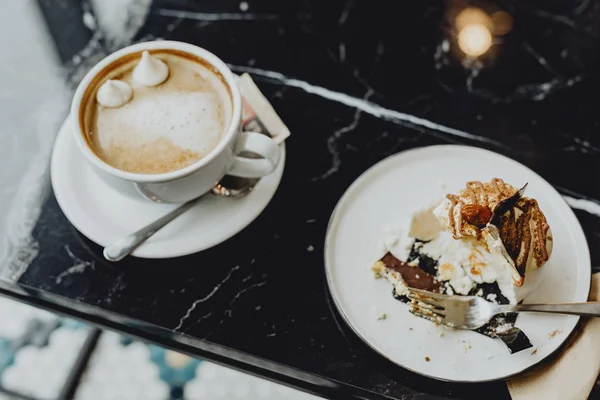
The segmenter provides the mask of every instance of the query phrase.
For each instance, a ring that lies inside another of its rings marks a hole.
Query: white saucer
[[[72,137],[69,126],[64,123],[54,144],[51,165],[51,176],[54,192],[59,205],[70,222],[85,236],[101,246],[105,246],[124,236],[133,232],[171,210],[176,205],[157,204],[141,199],[132,199],[111,189],[99,178],[80,154]],[[133,252],[134,256],[145,258],[168,258],[186,255],[201,251],[214,246],[228,239],[246,227],[263,211],[274,195],[282,177],[285,161],[285,147],[282,143],[282,156],[280,164],[274,172],[261,180],[250,194],[241,199],[232,199],[210,196],[200,202],[193,208],[162,229]]]
[[[579,317],[543,314],[520,314],[516,323],[530,338],[533,348],[510,355],[503,342],[469,331],[454,331],[446,330],[409,313],[408,306],[394,299],[390,283],[383,279],[375,280],[369,267],[381,256],[380,243],[384,225],[401,226],[415,208],[444,194],[462,188],[467,180],[489,181],[492,177],[499,177],[519,187],[528,182],[526,195],[537,199],[549,222],[554,236],[554,249],[549,261],[540,272],[545,275],[539,288],[526,298],[524,302],[587,302],[590,287],[591,271],[589,251],[583,231],[574,214],[557,191],[536,173],[513,160],[489,151],[465,146],[433,146],[404,152],[385,159],[365,172],[353,183],[340,200],[331,218],[326,238],[325,258],[328,283],[336,305],[347,322],[364,341],[377,351],[398,365],[423,375],[446,381],[479,382],[507,378],[535,365],[558,349],[575,327]],[[387,319],[377,321],[377,314],[387,313]]]

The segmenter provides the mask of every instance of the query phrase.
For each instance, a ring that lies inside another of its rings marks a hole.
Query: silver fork
[[[434,322],[458,329],[476,329],[486,324],[495,316],[499,314],[514,312],[535,312],[565,314],[594,317],[600,317],[600,303],[595,302],[579,303],[547,304],[532,304],[500,305],[489,302],[478,296],[454,296],[409,288],[409,298],[411,302],[411,313]]]

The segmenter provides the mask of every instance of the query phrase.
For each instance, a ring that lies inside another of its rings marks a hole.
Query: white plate
[[[347,322],[362,339],[378,352],[398,365],[423,375],[445,381],[478,382],[508,378],[536,364],[554,352],[569,335],[578,321],[578,317],[540,314],[520,314],[516,323],[530,338],[533,348],[511,355],[502,342],[470,331],[449,331],[410,314],[406,305],[394,299],[390,283],[384,279],[374,280],[370,267],[381,255],[382,228],[387,225],[404,227],[412,210],[446,193],[460,189],[469,180],[488,180],[499,177],[518,187],[529,182],[526,195],[537,199],[548,220],[554,236],[554,248],[550,259],[541,272],[545,275],[539,288],[526,298],[524,302],[581,302],[587,300],[590,288],[591,271],[589,251],[582,229],[572,211],[554,188],[537,174],[519,163],[490,151],[464,146],[433,146],[399,153],[378,163],[360,176],[343,195],[331,217],[326,239],[325,258],[328,283],[336,305]],[[387,320],[376,320],[376,313],[387,313]]]
[[[51,166],[51,176],[54,193],[61,208],[71,223],[85,236],[101,246],[105,246],[124,236],[137,230],[173,209],[174,205],[152,203],[143,199],[135,200],[113,190],[102,181],[80,154],[71,135],[69,125],[64,123],[58,135],[53,150]],[[210,196],[200,202],[194,207],[162,229],[133,252],[134,256],[145,258],[167,258],[181,256],[201,251],[216,245],[230,238],[251,223],[263,210],[273,197],[282,177],[285,161],[285,147],[282,143],[282,156],[280,164],[274,172],[261,180],[250,194],[240,199],[232,199]]]

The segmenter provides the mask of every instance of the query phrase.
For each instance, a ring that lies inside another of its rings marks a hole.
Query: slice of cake
[[[466,187],[458,193],[448,194],[444,199],[414,212],[408,233],[386,240],[388,251],[372,268],[376,276],[388,279],[394,285],[394,294],[402,299],[406,295],[409,287],[449,294],[476,295],[501,304],[516,303],[539,282],[539,277],[525,280],[547,262],[552,250],[552,234],[546,219],[536,200],[522,196],[526,186],[519,190],[498,177],[488,182],[467,182]]]

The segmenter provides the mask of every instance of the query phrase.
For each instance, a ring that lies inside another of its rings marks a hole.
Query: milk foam
[[[111,117],[98,120],[99,141],[102,148],[107,149],[112,145],[118,145],[124,143],[143,145],[152,143],[158,139],[169,139],[173,144],[202,156],[208,154],[217,144],[223,129],[222,112],[220,105],[220,99],[213,93],[191,92],[173,92],[154,97],[145,97],[132,101],[119,109]],[[122,129],[127,126],[127,133]]]
[[[87,121],[88,138],[92,147],[101,159],[114,167],[125,171],[139,173],[163,173],[183,168],[205,157],[217,146],[228,125],[231,115],[231,101],[227,87],[214,72],[197,62],[170,54],[159,54],[160,60],[168,65],[170,73],[168,79],[158,86],[150,87],[136,81],[133,64],[115,77],[129,84],[134,92],[129,102],[117,108],[110,108],[95,106]]]

